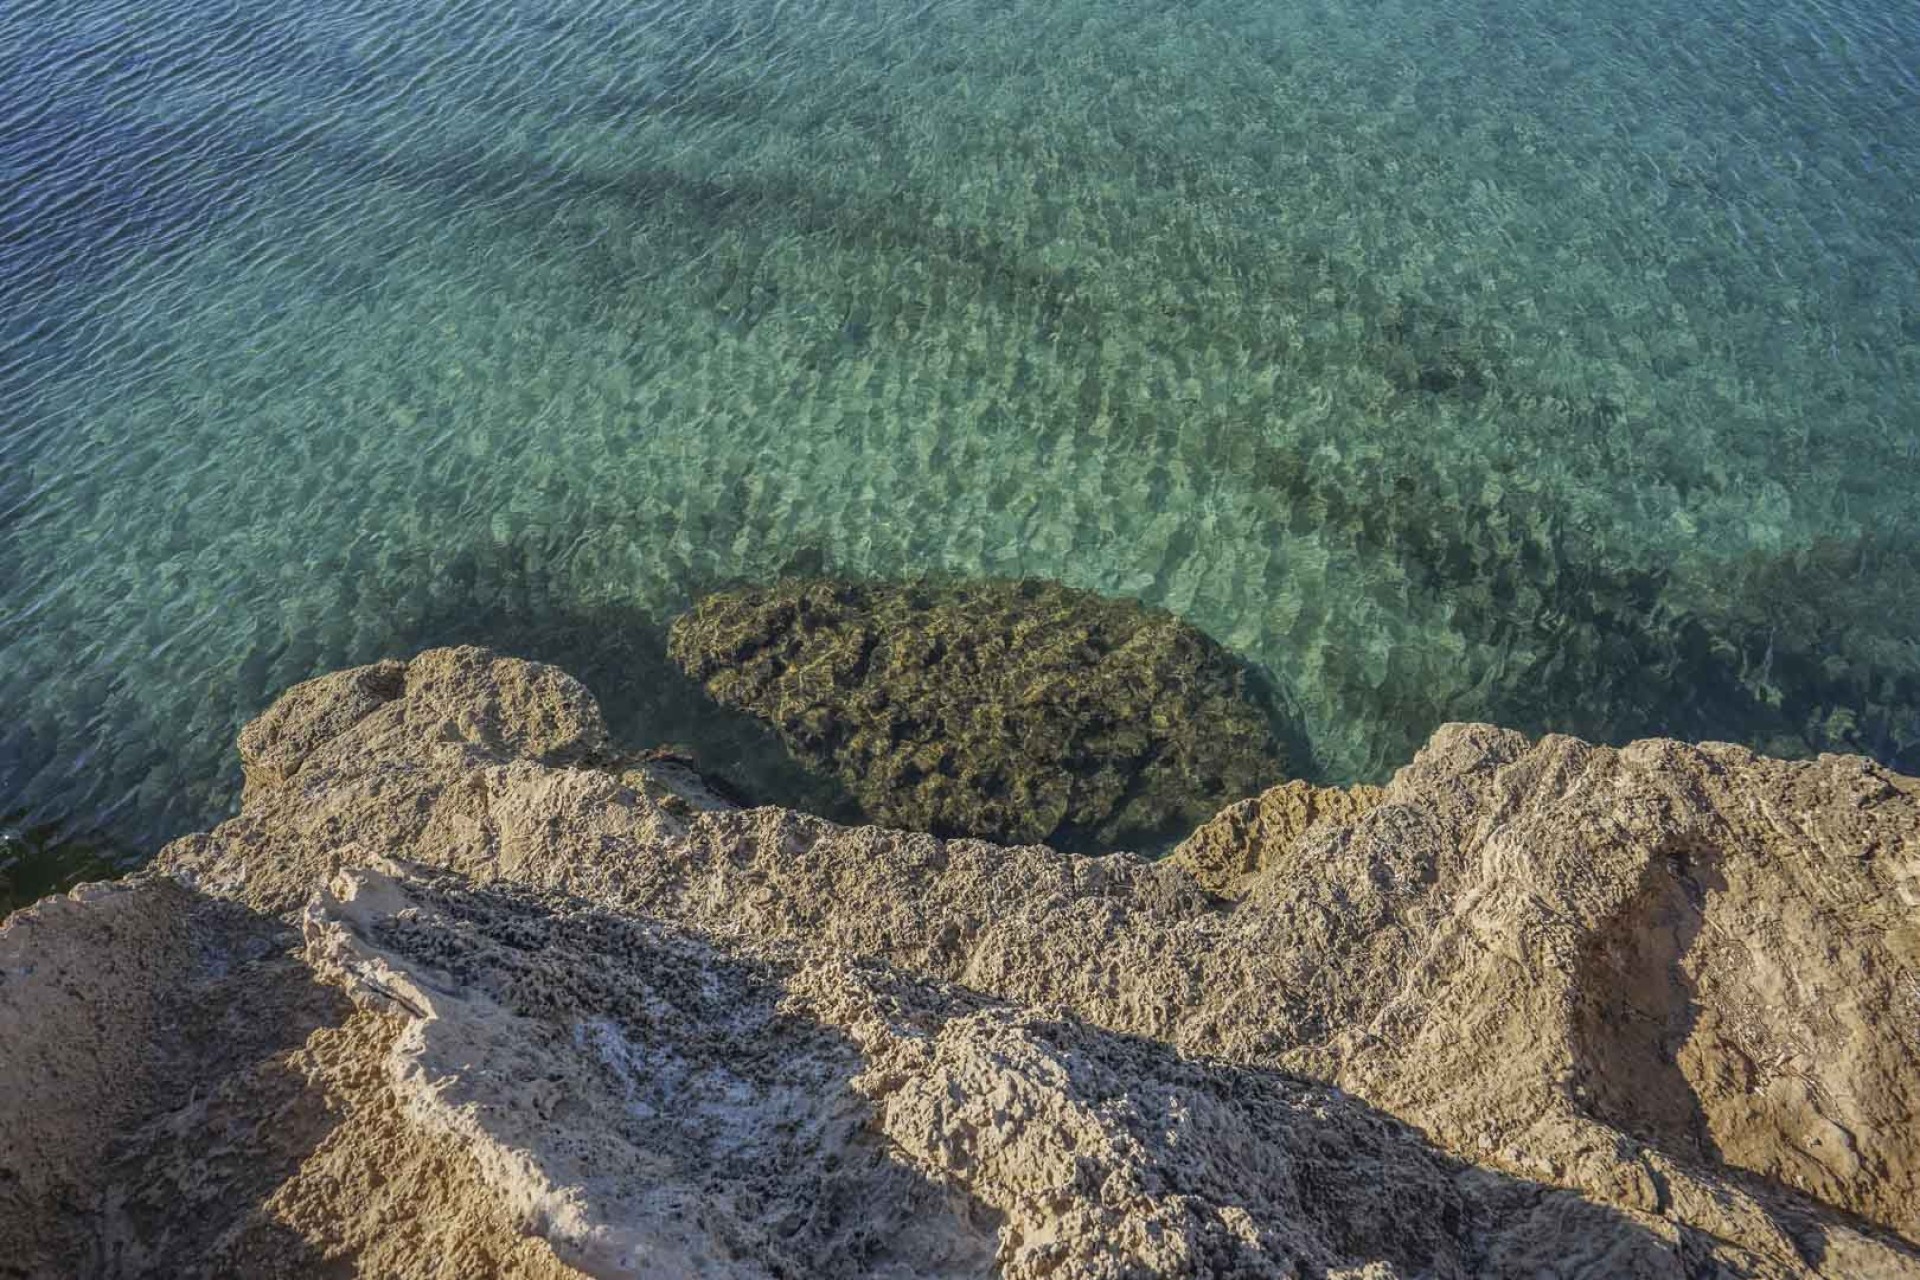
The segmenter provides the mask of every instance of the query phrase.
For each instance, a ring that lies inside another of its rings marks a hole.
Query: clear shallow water
[[[663,666],[661,628],[700,589],[799,568],[857,575],[1038,575],[1171,608],[1217,636],[1286,693],[1321,779],[1380,778],[1443,719],[1480,718],[1613,740],[1654,732],[1737,739],[1783,753],[1842,747],[1920,770],[1920,407],[1920,14],[1908,4],[1634,0],[1584,14],[1553,4],[1080,1],[289,4],[28,0],[0,11],[0,822],[103,833],[135,850],[217,816],[237,792],[232,734],[283,686],[320,671],[459,638],[563,662],[592,681],[634,737],[688,741],[775,793],[795,785],[745,727],[711,719]]]

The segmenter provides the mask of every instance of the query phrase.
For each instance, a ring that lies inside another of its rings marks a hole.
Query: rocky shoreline
[[[0,930],[0,1276],[1808,1276],[1920,1276],[1920,782],[1854,757],[1775,761],[1734,746],[1646,740],[1621,749],[1449,724],[1385,787],[1335,791],[1292,782],[1225,810],[1163,861],[834,824],[790,809],[737,807],[674,757],[617,749],[589,692],[556,668],[453,648],[335,674],[293,688],[241,735],[246,792],[236,818],[170,845],[146,871],[17,911]]]

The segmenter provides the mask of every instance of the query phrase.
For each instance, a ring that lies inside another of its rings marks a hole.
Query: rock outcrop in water
[[[1920,1276],[1920,783],[1851,757],[1783,763],[1728,746],[1644,742],[1619,750],[1449,725],[1386,788],[1355,794],[1287,787],[1228,810],[1162,863],[836,825],[791,810],[731,808],[680,764],[616,751],[587,692],[559,671],[463,649],[333,675],[293,689],[242,736],[248,790],[239,817],[169,847],[149,872],[17,912],[0,933],[0,1275],[1406,1276]]]
[[[1106,848],[1202,821],[1223,803],[1252,794],[1285,775],[1280,752],[1231,655],[1190,624],[1139,604],[1039,581],[893,584],[793,578],[771,586],[708,596],[672,627],[668,653],[719,702],[770,722],[794,755],[839,778],[873,821],[940,834]]]

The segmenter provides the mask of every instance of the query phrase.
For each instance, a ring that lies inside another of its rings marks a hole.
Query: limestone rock
[[[830,823],[786,809],[732,809],[657,759],[618,755],[580,728],[596,721],[559,675],[464,650],[294,691],[299,759],[257,772],[240,816],[170,847],[143,878],[32,907],[0,928],[0,1254],[18,1274],[709,1275],[1920,1276],[1919,783],[1853,757],[1781,762],[1728,746],[1646,742],[1619,749],[1449,725],[1378,796],[1284,790],[1221,817],[1176,858],[1098,857]],[[566,721],[521,688],[559,690]]]
[[[863,1061],[841,1028],[819,1022],[790,999],[782,966],[549,893],[471,888],[456,876],[420,876],[394,863],[340,874],[306,911],[307,954],[315,969],[376,1010],[398,1010],[410,1021],[389,1049],[387,1071],[402,1110],[413,1123],[451,1138],[477,1161],[517,1222],[534,1224],[562,1259],[596,1276],[986,1274],[995,1248],[990,1213],[961,1193],[923,1178],[868,1133],[868,1110],[850,1086]]]
[[[192,896],[164,884],[129,888],[95,884],[15,913],[0,928],[0,1069],[6,1094],[31,1096],[34,1105],[8,1105],[0,1122],[0,1224],[0,1256],[27,1267],[81,1254],[90,1244],[66,1206],[88,1203],[99,1191],[97,1174],[118,1127],[148,1096],[147,1061],[162,1021],[157,1015],[166,986],[185,968],[188,949],[180,908]]]
[[[562,1258],[595,1276],[1216,1276],[1528,1274],[1540,1259],[1580,1259],[1616,1274],[1665,1274],[1671,1263],[1659,1234],[1629,1230],[1620,1215],[1553,1193],[1496,1178],[1473,1178],[1406,1127],[1329,1088],[1270,1070],[1189,1061],[1164,1046],[1091,1028],[1063,1011],[1025,1010],[815,947],[727,947],[575,900],[388,863],[342,874],[306,911],[308,959],[372,1008],[399,1010],[410,1022],[389,1048],[388,1071],[409,1120],[459,1137],[523,1221],[533,1222]]]
[[[720,703],[769,721],[795,756],[838,777],[875,822],[934,833],[1109,848],[1199,822],[1224,803],[1252,794],[1284,775],[1281,754],[1232,657],[1191,625],[1137,604],[1038,581],[891,585],[812,579],[708,596],[672,627],[668,653]]]
[[[1293,853],[1306,837],[1331,828],[1348,825],[1382,800],[1384,789],[1361,784],[1347,789],[1316,786],[1297,780],[1271,788],[1257,797],[1227,806],[1173,850],[1169,861],[1188,870],[1201,885],[1224,896],[1239,897],[1253,876]]]
[[[288,690],[260,716],[244,727],[237,741],[248,792],[279,787],[290,781],[310,754],[404,692],[406,664],[390,661],[333,673],[304,682]]]

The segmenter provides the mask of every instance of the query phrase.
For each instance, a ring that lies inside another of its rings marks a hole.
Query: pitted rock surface
[[[560,672],[465,649],[301,685],[248,732],[249,791],[239,817],[172,845],[143,877],[18,912],[0,931],[0,1024],[35,1047],[0,1064],[0,1254],[21,1274],[79,1274],[436,1275],[455,1257],[468,1275],[1920,1276],[1920,953],[1920,783],[1851,757],[1781,762],[1728,746],[1649,741],[1618,749],[1449,725],[1379,794],[1280,792],[1230,811],[1162,863],[833,824],[789,810],[727,808],[685,771],[606,745],[587,693]]]

